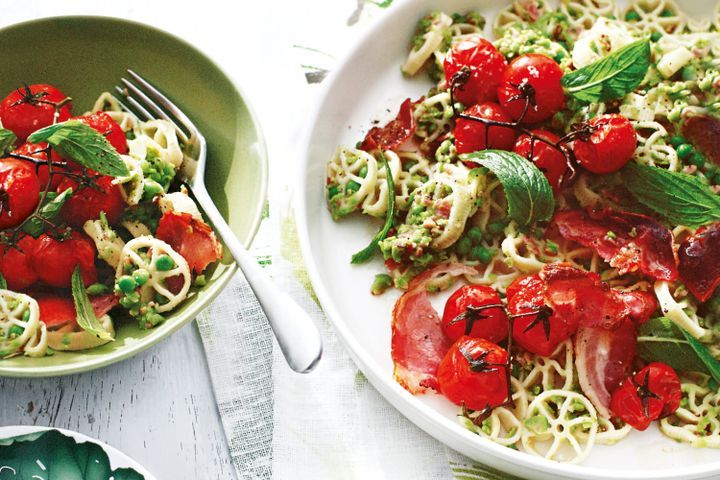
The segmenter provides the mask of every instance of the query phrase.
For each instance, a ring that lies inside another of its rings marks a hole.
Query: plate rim
[[[6,30],[41,23],[56,21],[70,21],[75,20],[109,22],[142,28],[167,37],[204,58],[226,78],[237,92],[247,111],[250,119],[257,132],[257,154],[260,161],[259,175],[260,179],[260,202],[251,218],[250,227],[241,242],[246,248],[250,246],[260,227],[269,187],[269,164],[267,144],[260,120],[251,102],[235,75],[227,71],[214,55],[210,54],[171,32],[144,22],[111,15],[81,15],[49,15],[13,23],[0,28],[0,34]],[[5,367],[0,360],[0,377],[17,378],[35,378],[58,377],[93,371],[127,360],[143,352],[174,335],[178,330],[190,323],[211,303],[228,284],[238,270],[237,264],[233,261],[210,287],[202,292],[208,299],[204,302],[197,302],[184,312],[184,317],[173,323],[161,335],[144,337],[123,349],[68,365],[61,364],[41,367]]]
[[[55,430],[80,442],[89,442],[100,446],[106,454],[112,453],[115,457],[120,459],[129,464],[134,469],[144,476],[146,480],[157,480],[157,478],[142,465],[128,455],[116,448],[100,440],[79,432],[62,428],[43,426],[17,425],[8,425],[6,426],[0,426],[0,439],[6,439],[51,430]],[[16,432],[7,434],[7,430]]]
[[[362,51],[366,42],[400,18],[416,18],[418,12],[413,12],[415,0],[397,0],[388,11],[356,39],[321,85],[319,94],[309,113],[301,142],[300,162],[293,189],[295,217],[301,249],[311,283],[322,308],[349,355],[374,387],[399,412],[409,420],[441,443],[461,452],[479,451],[493,457],[492,467],[501,469],[508,463],[545,476],[559,474],[568,479],[582,478],[589,480],[625,479],[630,480],[667,480],[676,478],[701,479],[720,472],[720,461],[706,463],[702,465],[650,471],[646,474],[637,469],[604,470],[600,468],[556,462],[513,450],[483,438],[452,422],[416,398],[385,374],[384,370],[362,347],[352,335],[325,286],[320,270],[314,257],[310,237],[306,185],[314,183],[307,178],[312,161],[311,150],[320,116],[329,100],[340,75]],[[322,179],[317,179],[316,185],[322,186]]]

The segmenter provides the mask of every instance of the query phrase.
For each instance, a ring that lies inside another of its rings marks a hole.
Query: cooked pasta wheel
[[[647,32],[657,32],[662,34],[669,33],[679,33],[684,29],[686,21],[685,17],[677,5],[671,0],[634,0],[626,9],[623,17],[629,25],[640,31]]]
[[[597,19],[602,17],[609,18],[616,18],[619,16],[618,9],[615,0],[561,0],[559,7],[559,11],[565,15],[571,28],[577,31],[584,29],[590,29],[595,23]]]
[[[663,168],[673,171],[679,171],[682,165],[678,158],[677,151],[672,146],[667,144],[665,140],[669,135],[666,129],[661,123],[653,121],[637,121],[632,122],[637,133],[638,144],[633,157],[641,163]]]
[[[691,298],[684,289],[680,289],[675,286],[672,294],[670,284],[666,281],[657,280],[654,285],[654,290],[662,311],[664,315],[697,339],[710,339],[712,334],[711,330],[702,327],[700,323],[700,319],[697,314],[697,308],[694,304]],[[675,296],[680,297],[679,293],[683,293],[682,298],[676,300]]]
[[[430,178],[432,167],[430,161],[424,157],[420,153],[409,151],[400,151],[396,153],[400,159],[402,167],[395,185],[396,189],[396,209],[399,211],[407,210],[410,205],[411,194]],[[388,151],[386,155],[392,153]]]
[[[485,419],[478,425],[474,421],[480,414],[480,412],[474,412],[466,416],[462,415],[459,416],[460,422],[471,431],[496,443],[507,446],[514,445],[519,442],[522,434],[523,425],[521,419],[525,417],[528,405],[528,398],[525,390],[520,382],[516,378],[511,378],[511,382],[513,394],[512,398],[514,403],[512,408],[504,406],[494,408],[489,417]]]
[[[550,357],[546,357],[525,353],[529,360],[527,365],[531,370],[523,369],[520,379],[522,386],[527,392],[528,398],[532,399],[544,392],[555,389],[570,390],[575,385],[574,364],[574,348],[570,339],[560,343]]]
[[[48,345],[46,325],[39,318],[39,307],[37,302],[30,296],[8,290],[0,290],[0,358],[21,354],[32,357],[46,356]]]
[[[374,157],[367,152],[357,149],[340,147],[327,166],[328,201],[334,219],[338,219],[357,210],[366,197],[375,191],[377,179],[378,166]]]
[[[374,182],[374,188],[370,190],[367,196],[362,203],[362,209],[363,213],[376,217],[384,218],[388,207],[388,194],[387,173],[385,167],[382,163],[377,163],[376,172],[376,178]],[[397,185],[402,166],[399,156],[391,150],[382,154],[389,163],[393,181],[393,185]],[[365,180],[369,181],[370,170],[369,169]]]
[[[598,428],[598,432],[595,438],[595,443],[603,445],[613,445],[622,440],[634,429],[628,424],[624,424],[621,426],[617,426],[609,419],[598,417],[599,426]]]
[[[447,134],[452,128],[454,111],[450,100],[450,93],[447,91],[443,91],[425,99],[416,105],[413,113],[417,126],[414,134],[419,137],[425,146],[435,141],[442,135]]]
[[[445,33],[452,23],[452,19],[444,13],[438,12],[429,15],[433,16],[431,24],[427,31],[423,36],[423,43],[410,51],[408,57],[402,67],[402,71],[406,74],[411,76],[416,74],[433,54],[440,47],[443,42]]]
[[[141,164],[139,160],[129,155],[121,155],[121,158],[125,164],[129,172],[127,176],[116,177],[113,181],[114,184],[121,186],[120,190],[123,197],[128,205],[138,205],[142,199],[144,191],[144,176]]]
[[[545,13],[552,10],[547,0],[513,0],[512,4],[499,12],[495,17],[493,24],[493,31],[497,37],[501,36],[505,28],[510,25],[519,23],[533,22]]]
[[[694,447],[703,448],[720,448],[720,392],[711,390],[707,387],[692,383],[682,383],[682,399],[681,404],[677,411],[671,416],[664,418],[660,421],[660,430],[666,435],[675,440],[688,443]]]
[[[522,444],[526,452],[551,460],[569,463],[577,463],[585,459],[595,443],[598,427],[597,413],[594,407],[586,397],[578,393],[570,391],[556,389],[544,392],[534,399],[529,405],[522,434]]]
[[[150,151],[162,161],[172,164],[176,170],[180,168],[183,163],[184,155],[178,139],[176,131],[172,124],[165,120],[153,120],[140,123],[136,126],[136,138],[128,141],[128,145],[129,155],[139,160],[145,160]]]
[[[54,350],[61,351],[76,351],[90,349],[100,346],[107,343],[112,340],[104,340],[86,331],[75,329],[76,325],[74,323],[56,330],[52,330],[48,331],[48,346]],[[115,336],[114,326],[111,317],[106,314],[98,319],[105,331],[109,332],[111,337]]]
[[[140,298],[141,302],[155,308],[158,313],[166,312],[174,308],[187,296],[191,283],[191,276],[187,261],[169,245],[163,241],[150,236],[143,236],[134,239],[127,243],[123,249],[116,273],[116,280],[130,271],[142,269],[148,272],[149,278],[145,284],[140,287]],[[178,278],[182,279],[182,285],[175,294],[166,283],[169,278]],[[159,268],[158,261],[161,257],[169,257],[173,264],[168,268]],[[158,296],[163,299],[161,303],[157,300]]]
[[[92,112],[106,112],[121,128],[125,132],[133,130],[139,124],[137,117],[123,109],[116,98],[110,92],[103,92],[92,107]]]
[[[87,220],[83,226],[83,231],[92,239],[95,244],[99,257],[112,267],[117,269],[125,243],[108,224],[106,218],[102,218],[97,220]]]
[[[501,248],[506,258],[508,265],[524,273],[534,273],[538,272],[547,264],[562,260],[558,246],[550,243],[546,240],[538,240],[518,231],[515,223],[511,222],[505,229],[506,238],[502,241]]]
[[[573,63],[576,68],[584,67],[631,43],[637,39],[628,31],[626,26],[623,22],[606,18],[599,18],[594,21],[591,29],[582,31],[579,36],[572,49],[572,57]]]

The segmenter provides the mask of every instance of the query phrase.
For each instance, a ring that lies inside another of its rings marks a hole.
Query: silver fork
[[[277,288],[270,280],[254,258],[244,247],[236,237],[220,213],[209,195],[204,182],[207,149],[206,140],[190,119],[157,89],[132,70],[127,70],[130,80],[122,77],[120,86],[116,86],[116,91],[120,96],[119,101],[123,107],[138,116],[139,120],[163,119],[168,121],[174,126],[181,141],[193,148],[197,163],[194,174],[188,174],[182,169],[181,175],[217,233],[220,236],[245,276],[256,298],[264,311],[288,365],[296,372],[307,373],[314,369],[322,355],[322,345],[319,332],[306,312],[293,301],[288,295]]]

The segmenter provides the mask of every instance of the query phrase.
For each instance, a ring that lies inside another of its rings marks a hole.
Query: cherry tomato
[[[21,238],[18,242],[17,247],[10,247],[0,243],[0,271],[5,279],[9,289],[16,291],[20,291],[25,289],[37,281],[38,277],[32,267],[31,258],[34,252],[36,241],[34,238],[28,235]]]
[[[459,118],[456,122],[454,133],[458,153],[470,153],[488,148],[506,150],[512,149],[516,136],[515,130],[509,127],[491,126],[487,127],[481,121]],[[497,103],[486,102],[481,104],[474,105],[463,112],[473,116],[500,122],[511,122],[510,118]]]
[[[36,207],[39,200],[40,184],[33,165],[28,162],[10,158],[1,158],[0,163],[0,203],[2,207],[0,215],[0,229],[10,228],[18,225],[30,215]]]
[[[530,53],[518,57],[510,63],[503,76],[503,80],[498,90],[498,99],[511,117],[517,121],[521,118],[527,102],[524,98],[516,98],[524,93],[529,94],[532,100],[522,120],[523,123],[535,123],[548,119],[562,108],[565,104],[565,95],[560,82],[563,75],[562,69],[555,61],[545,55]]]
[[[681,383],[675,371],[665,363],[653,362],[646,366],[633,376],[628,378],[613,392],[611,400],[611,411],[622,420],[639,430],[645,430],[651,422],[674,413],[680,405],[681,399]]]
[[[75,323],[77,315],[72,297],[63,296],[37,295],[33,297],[37,300],[40,312],[40,318],[46,325],[49,329],[56,329],[71,323]]]
[[[77,120],[89,126],[105,136],[109,143],[116,149],[119,154],[126,154],[128,150],[126,137],[122,129],[118,123],[114,121],[110,115],[105,112],[98,112],[82,116],[70,118],[73,120]]]
[[[444,69],[448,86],[457,72],[464,68],[469,72],[469,79],[463,84],[458,86],[453,93],[455,99],[466,105],[492,101],[496,98],[497,89],[500,85],[503,73],[507,67],[507,62],[503,55],[487,40],[477,37],[472,37],[453,46],[446,56],[444,63]]]
[[[545,285],[538,275],[533,275],[515,280],[507,289],[507,307],[511,314],[515,315],[539,311],[536,315],[519,316],[515,317],[513,323],[513,340],[527,351],[544,356],[550,356],[555,350],[559,344],[571,336],[577,328],[577,315],[570,318],[562,318],[554,313],[546,306],[544,297]]]
[[[73,194],[65,203],[61,210],[61,216],[71,226],[81,229],[86,220],[97,220],[100,216],[100,212],[104,212],[110,225],[115,224],[120,220],[125,208],[125,202],[119,186],[112,184],[112,177],[102,176],[96,179],[98,189],[91,186],[79,188],[77,183],[72,179],[67,177],[62,180],[57,188],[58,194],[69,188],[73,188]]]
[[[508,320],[507,316],[502,308],[492,308],[473,312],[473,307],[481,307],[486,305],[501,304],[498,294],[490,287],[478,285],[465,285],[456,290],[447,300],[443,314],[442,321],[443,331],[447,337],[454,341],[464,335],[476,338],[483,338],[496,343],[507,337],[508,327]]]
[[[523,134],[517,139],[513,151],[533,162],[543,173],[547,179],[554,193],[558,193],[563,178],[567,170],[567,166],[565,156],[556,148],[540,140],[533,141],[529,135]],[[532,131],[532,133],[543,139],[556,143],[560,140],[559,136],[546,130],[537,129]]]
[[[56,105],[68,97],[55,87],[45,84],[39,84],[26,87],[21,87],[11,93],[0,102],[0,119],[4,127],[14,132],[20,142],[24,142],[30,134],[44,127],[55,123]],[[70,118],[72,106],[69,101],[59,109],[57,121],[61,122]]]
[[[573,151],[579,163],[587,170],[593,173],[602,174],[612,173],[619,170],[633,157],[637,144],[637,139],[635,131],[629,120],[621,115],[611,114],[597,117],[588,122],[593,131],[587,141],[576,139],[573,143]]]
[[[38,144],[24,143],[12,153],[22,155],[47,162],[47,155],[44,150],[47,146],[47,142]],[[48,167],[45,165],[38,165],[31,162],[28,162],[35,170],[38,176],[40,188],[44,190],[48,182]],[[65,161],[52,149],[51,156],[53,163],[61,163]],[[59,175],[54,175],[51,187],[54,190],[63,178]],[[64,169],[59,165],[53,165],[53,170],[56,171]]]
[[[206,224],[186,213],[166,212],[159,222],[155,237],[164,241],[170,245],[187,260],[190,267],[195,273],[201,273],[208,265],[221,257],[222,248],[211,228]]]
[[[31,264],[39,279],[47,285],[64,288],[71,287],[71,277],[75,267],[79,266],[84,282],[86,286],[95,282],[97,277],[94,261],[95,257],[95,248],[93,242],[83,234],[73,231],[68,239],[61,241],[44,234],[38,238],[34,251],[31,257]]]
[[[507,380],[504,366],[507,361],[507,352],[497,345],[484,339],[473,338],[468,336],[462,336],[451,347],[439,365],[437,371],[437,377],[441,391],[449,400],[458,405],[464,404],[467,408],[474,410],[480,410],[489,406],[494,407],[502,404],[507,399]]]

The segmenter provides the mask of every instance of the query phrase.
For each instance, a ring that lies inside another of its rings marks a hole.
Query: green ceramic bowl
[[[102,17],[54,17],[14,25],[0,30],[0,45],[13,45],[0,53],[6,72],[0,78],[0,97],[22,83],[51,83],[73,97],[73,112],[80,113],[87,111],[101,92],[111,90],[130,67],[157,86],[193,120],[206,137],[208,144],[206,183],[215,202],[238,237],[248,246],[260,223],[267,185],[267,167],[266,150],[258,122],[243,95],[223,71],[199,51],[179,38],[148,26],[124,20]],[[16,357],[0,361],[0,375],[22,377],[55,376],[88,371],[126,359],[152,346],[192,320],[227,284],[237,267],[227,255],[212,273],[207,286],[187,300],[157,328],[145,331],[130,322],[116,322],[117,336],[115,341],[95,349],[79,352],[57,352],[53,356],[41,358]]]

